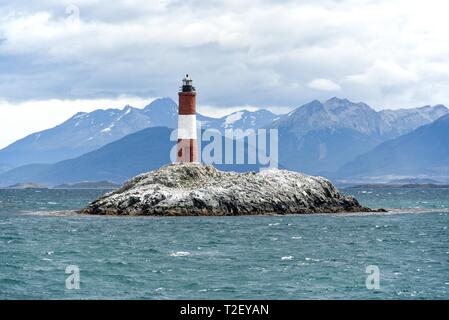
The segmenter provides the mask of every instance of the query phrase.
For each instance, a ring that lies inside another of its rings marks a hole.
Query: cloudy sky
[[[283,112],[314,99],[325,99],[336,96],[367,102],[376,109],[410,107],[441,103],[449,105],[449,18],[449,3],[445,0],[315,0],[283,1],[257,0],[253,1],[233,0],[210,1],[188,0],[67,0],[0,0],[0,147],[28,133],[54,125],[76,112],[108,107],[122,107],[126,104],[142,107],[156,97],[167,96],[175,99],[180,80],[185,73],[191,74],[199,92],[199,110],[212,115],[222,114],[241,107],[267,107],[276,112]]]

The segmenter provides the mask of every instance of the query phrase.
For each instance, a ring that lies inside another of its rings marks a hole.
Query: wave
[[[170,256],[175,257],[183,257],[190,256],[191,254],[190,252],[184,251],[179,251],[177,252],[171,253]]]

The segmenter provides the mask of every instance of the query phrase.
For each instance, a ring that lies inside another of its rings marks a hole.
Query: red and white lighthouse
[[[196,125],[196,91],[192,84],[192,79],[190,79],[188,73],[183,80],[182,86],[179,92],[179,101],[178,124],[177,158],[177,162],[183,163],[190,162],[198,162],[197,130]]]

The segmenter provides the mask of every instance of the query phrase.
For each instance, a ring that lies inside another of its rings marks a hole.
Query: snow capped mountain
[[[445,106],[426,107],[413,109],[393,110],[388,110],[377,112],[364,103],[354,103],[346,99],[333,98],[323,103],[315,100],[296,109],[280,119],[272,123],[270,127],[279,128],[279,149],[280,163],[289,169],[301,171],[311,174],[322,174],[336,170],[349,161],[375,147],[385,141],[410,132],[416,128],[434,121],[449,111]]]
[[[123,136],[134,132],[136,128],[144,128],[150,126],[152,121],[147,117],[142,117],[142,110],[134,108],[130,106],[126,106],[123,110],[116,109],[98,110],[90,113],[78,114],[65,122],[56,128],[65,136],[65,143],[70,142],[71,146],[76,147],[95,147],[115,140]],[[42,137],[47,136],[45,131],[42,133],[37,133],[40,137],[42,144]],[[51,135],[49,138],[52,139]]]
[[[309,132],[319,129],[347,129],[371,136],[374,138],[382,140],[390,139],[409,132],[420,126],[430,123],[449,112],[449,110],[443,105],[432,106],[427,106],[419,108],[394,110],[385,110],[377,112],[366,104],[361,102],[357,103],[352,102],[346,99],[334,98],[328,100],[323,103],[317,100],[315,100],[296,109],[291,112],[284,117],[274,122],[271,127],[286,129],[300,138]]]
[[[253,112],[245,110],[234,112],[226,116],[217,119],[213,118],[209,118],[201,116],[197,117],[200,122],[203,129],[213,128],[218,130],[223,133],[227,129],[234,129],[238,128],[243,130],[252,129],[256,129],[264,127],[272,123],[276,119],[281,117],[267,110],[262,109]]]
[[[178,107],[175,101],[169,98],[162,98],[154,101],[143,109],[143,114],[147,117],[150,122],[150,126],[152,127],[163,126],[161,127],[175,128],[177,127]]]
[[[51,163],[79,156],[130,134],[148,127],[161,126],[169,126],[173,127],[176,122],[177,106],[170,98],[162,98],[154,101],[143,109],[134,108],[128,105],[123,109],[101,109],[88,113],[80,112],[56,127],[32,134],[0,150],[0,162],[16,166],[32,163]]]
[[[353,103],[345,99],[333,98],[323,103],[315,100],[296,109],[288,114],[286,118],[281,118],[272,125],[273,127],[286,129],[299,138],[311,131],[319,129],[329,129],[344,128],[354,130],[364,134],[371,134],[376,133],[377,124],[379,120],[376,112],[364,103]]]
[[[418,108],[393,110],[383,110],[379,112],[379,114],[382,120],[380,130],[383,134],[390,138],[394,138],[405,134],[425,124],[428,124],[445,115],[448,113],[448,109],[443,105],[437,105],[435,106],[426,106]]]

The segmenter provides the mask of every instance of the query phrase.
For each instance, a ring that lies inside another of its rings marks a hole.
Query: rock
[[[190,164],[171,164],[154,171],[137,176],[125,183],[123,187],[117,190],[106,194],[78,212],[84,214],[109,215],[146,215],[169,216],[209,216],[242,215],[291,214],[351,212],[368,212],[373,210],[360,205],[356,199],[350,196],[344,196],[327,180],[321,177],[314,177],[285,170],[269,169],[258,173],[252,172],[245,173],[225,172],[217,170],[213,166],[189,163]]]

